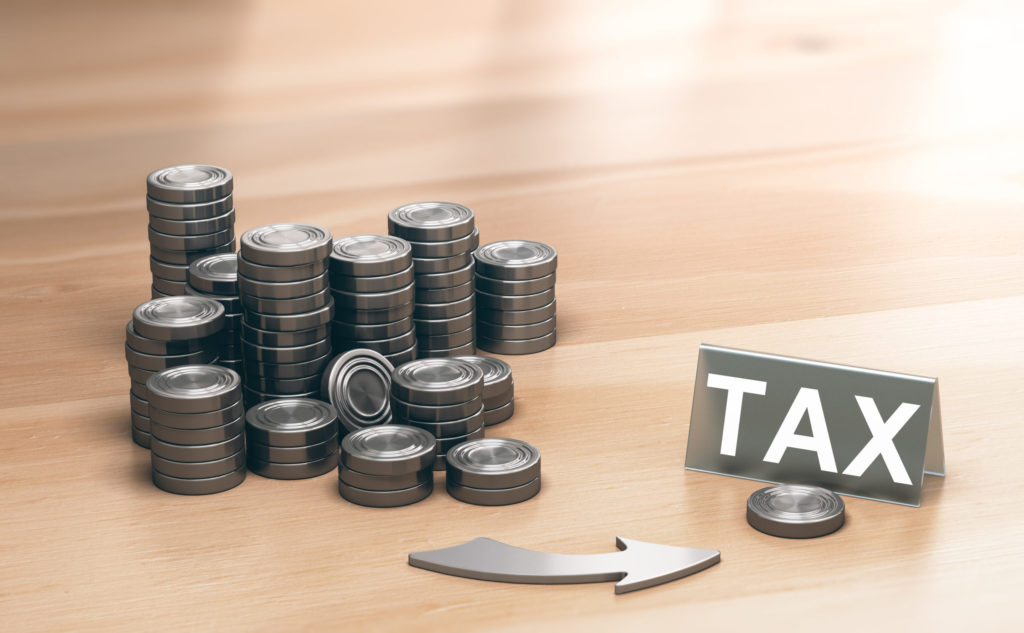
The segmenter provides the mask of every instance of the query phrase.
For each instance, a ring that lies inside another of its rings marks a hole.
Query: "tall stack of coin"
[[[221,333],[217,364],[242,373],[241,338],[242,312],[237,279],[237,256],[234,252],[204,256],[188,265],[188,281],[187,294],[216,300],[225,307],[225,324]]]
[[[389,424],[392,420],[390,401],[391,383],[394,367],[384,356],[370,349],[357,348],[342,353],[332,359],[324,372],[321,387],[321,398],[333,406],[339,420],[347,431],[352,432],[366,427]]]
[[[243,482],[246,473],[241,394],[241,381],[237,372],[220,366],[199,364],[168,368],[154,375],[147,382],[152,420],[152,480],[157,487],[172,493],[194,495],[218,493],[232,488]]]
[[[423,202],[402,206],[391,211],[388,218],[389,234],[406,239],[410,243],[415,277],[415,306],[413,314],[417,336],[419,357],[448,357],[475,353],[475,335],[473,267],[472,253],[479,243],[479,233],[475,227],[473,211],[462,205],[445,202]]]
[[[556,343],[555,271],[557,266],[557,253],[553,247],[539,242],[519,240],[508,240],[484,245],[475,251],[477,319],[477,344],[480,349],[499,354],[530,354],[548,349]]]
[[[147,208],[149,212],[150,267],[153,274],[152,297],[184,295],[189,264],[197,259],[210,254],[235,251],[234,223],[235,217],[232,197],[233,179],[231,172],[223,168],[209,165],[180,165],[156,170],[147,176]]]
[[[484,425],[491,426],[498,424],[511,418],[514,412],[514,383],[510,366],[504,361],[498,358],[472,355],[456,357],[458,359],[477,365],[484,373],[483,403],[484,409]]]
[[[242,235],[238,264],[239,289],[243,310],[242,345],[245,372],[243,391],[248,407],[272,398],[291,397],[315,397],[319,391],[321,375],[331,356],[330,322],[334,312],[334,303],[330,294],[327,262],[331,249],[332,237],[330,232],[318,226],[291,223],[270,225],[250,230]]]
[[[131,436],[137,444],[148,448],[151,443],[151,415],[147,380],[158,372],[170,367],[215,361],[219,345],[218,337],[224,325],[224,307],[215,301],[191,296],[156,298],[136,307],[131,321],[126,325],[126,343],[125,352],[131,379]]]
[[[484,372],[478,365],[453,358],[428,358],[412,361],[396,368],[392,376],[391,391],[392,417],[395,423],[411,425],[429,431],[436,439],[436,454],[435,471],[444,469],[444,456],[449,449],[463,442],[484,436],[484,407],[483,402]]]
[[[377,235],[355,235],[335,239],[329,262],[331,291],[336,306],[335,319],[332,325],[333,344],[336,351],[357,348],[371,349],[383,355],[395,366],[415,359],[417,342],[412,320],[414,291],[414,281],[411,246],[400,237]]]
[[[541,490],[540,453],[535,447],[521,440],[502,438],[484,438],[463,443],[449,451],[446,460],[446,489],[452,497],[467,503],[492,506],[519,503],[535,496]]]
[[[245,428],[248,441],[248,466],[252,472],[265,477],[277,479],[301,479],[319,476],[334,469],[338,463],[338,439],[339,429],[336,415],[331,405],[321,401],[307,398],[284,398],[267,401],[248,409],[245,415]]]
[[[394,424],[364,428],[346,435],[341,442],[341,464],[339,470],[339,494],[352,503],[372,507],[397,507],[417,502],[429,496],[434,488],[432,468],[435,462],[435,438],[428,432],[414,427]]]

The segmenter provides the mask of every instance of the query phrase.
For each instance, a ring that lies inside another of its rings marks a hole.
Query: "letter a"
[[[779,463],[787,448],[793,448],[817,452],[820,469],[826,472],[837,472],[836,466],[818,390],[801,387],[764,458],[766,462]],[[811,427],[811,436],[797,435],[795,432],[805,413],[809,416]]]

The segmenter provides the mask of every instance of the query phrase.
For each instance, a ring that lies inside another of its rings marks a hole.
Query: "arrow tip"
[[[616,546],[628,554],[626,575],[615,586],[615,593],[620,594],[643,589],[674,580],[699,572],[720,562],[720,552],[716,550],[669,546],[616,537]]]

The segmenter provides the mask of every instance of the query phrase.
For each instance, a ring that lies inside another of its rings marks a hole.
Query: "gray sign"
[[[801,483],[821,486],[843,494],[915,506],[919,505],[923,474],[945,475],[937,379],[880,371],[712,346],[700,345],[686,456],[686,468],[774,483]]]

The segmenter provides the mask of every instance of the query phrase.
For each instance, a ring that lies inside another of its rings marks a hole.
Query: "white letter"
[[[810,388],[801,388],[793,402],[772,443],[764,458],[768,462],[779,463],[787,448],[794,448],[817,452],[820,469],[827,472],[837,472],[835,461],[818,391]],[[809,418],[812,436],[795,435],[795,431],[806,412]]]
[[[913,485],[892,440],[919,408],[918,404],[902,403],[887,421],[883,421],[873,398],[859,396],[855,397],[872,435],[871,439],[843,472],[843,475],[862,476],[867,467],[873,463],[877,456],[881,455],[894,483]]]
[[[735,456],[743,396],[746,392],[764,396],[766,392],[766,382],[710,373],[707,378],[707,384],[709,388],[723,389],[727,390],[727,395],[722,438],[720,453],[724,455]]]

